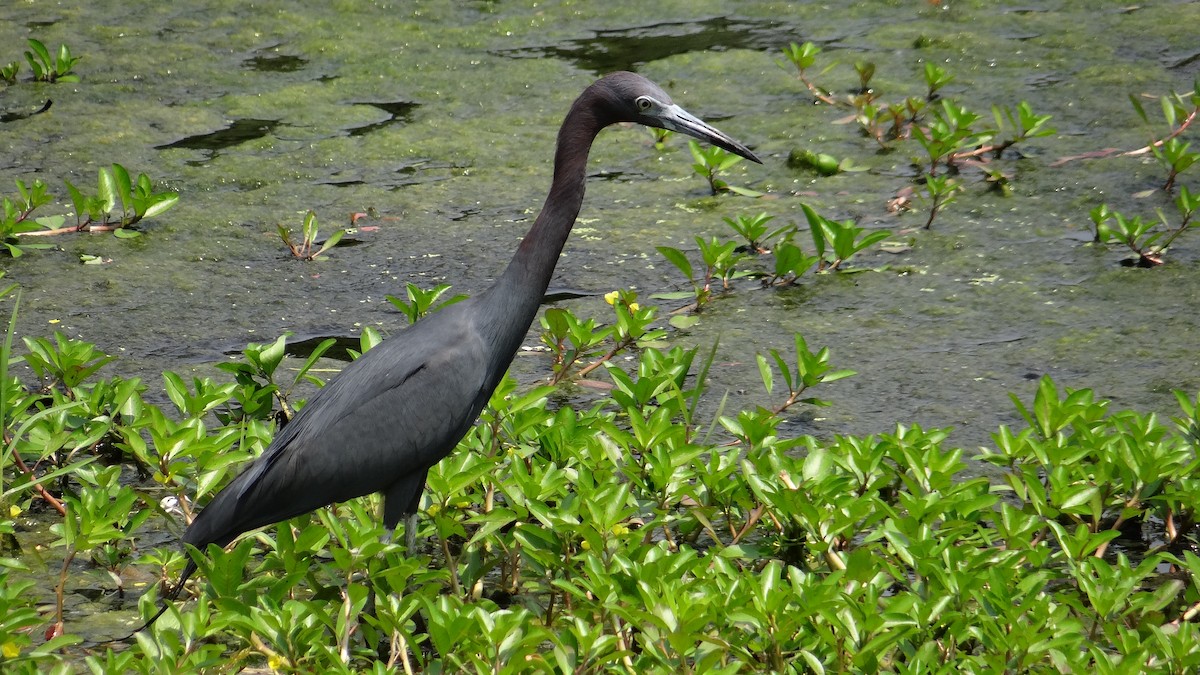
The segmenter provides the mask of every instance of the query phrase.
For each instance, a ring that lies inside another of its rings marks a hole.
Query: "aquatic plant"
[[[720,281],[720,290],[729,291],[731,280],[747,276],[751,273],[746,270],[739,270],[737,265],[747,255],[738,251],[737,241],[731,240],[722,240],[716,237],[694,237],[703,267],[703,272],[697,272],[685,253],[679,249],[667,246],[655,247],[669,262],[683,273],[693,287],[692,291],[656,294],[652,297],[663,299],[673,299],[692,298],[693,302],[691,308],[699,313],[711,299],[714,292],[713,285],[714,281]]]
[[[1176,137],[1165,140],[1160,144],[1153,146],[1152,152],[1154,156],[1168,171],[1168,175],[1162,189],[1169,192],[1175,187],[1177,177],[1200,159],[1200,153],[1190,151],[1191,144]]]
[[[1127,217],[1121,213],[1110,209],[1106,203],[1092,209],[1089,215],[1095,226],[1095,238],[1097,242],[1122,245],[1137,255],[1136,265],[1142,267],[1152,267],[1163,264],[1166,253],[1173,242],[1184,232],[1200,226],[1200,221],[1192,221],[1200,207],[1200,194],[1194,196],[1186,186],[1180,186],[1174,201],[1180,220],[1173,224],[1164,214],[1162,209],[1156,209],[1158,221],[1145,220],[1140,216]]]
[[[15,84],[20,67],[19,61],[12,61],[0,67],[0,81],[10,85]]]
[[[1004,151],[1019,143],[1030,139],[1054,134],[1055,130],[1046,125],[1051,116],[1035,114],[1027,103],[1021,102],[1015,110],[993,106],[994,128],[975,128],[981,116],[964,108],[951,100],[942,100],[941,105],[935,107],[932,120],[926,125],[913,125],[913,137],[926,153],[923,186],[919,193],[930,203],[928,217],[924,227],[928,230],[937,216],[964,189],[959,182],[939,172],[940,168],[956,172],[961,164],[970,161],[976,163],[984,172],[989,183],[1000,188],[1006,194],[1011,191],[1008,179],[1000,170],[981,163],[986,154],[998,159]],[[1000,142],[995,142],[1007,126],[1011,136]]]
[[[1159,99],[1166,127],[1165,133],[1154,135],[1148,144],[1135,149],[1122,151],[1116,148],[1095,151],[1061,158],[1051,165],[1057,167],[1077,160],[1110,157],[1136,157],[1151,154],[1168,173],[1161,190],[1171,192],[1177,183],[1179,175],[1186,171],[1200,159],[1200,153],[1192,152],[1190,142],[1184,140],[1182,136],[1191,126],[1200,114],[1200,80],[1196,81],[1192,92],[1185,95],[1174,92]],[[1147,124],[1152,124],[1150,117],[1138,96],[1130,95],[1129,100],[1137,115]],[[1137,192],[1136,197],[1146,197],[1152,194],[1155,190]]]
[[[5,196],[0,204],[3,211],[0,222],[0,242],[12,257],[20,257],[26,249],[49,248],[48,244],[25,243],[20,240],[20,234],[38,231],[61,224],[62,217],[30,219],[34,210],[53,201],[53,197],[48,193],[46,183],[36,178],[31,186],[20,179],[15,180],[19,196],[15,200]]]
[[[942,96],[941,92],[955,77],[937,63],[926,61],[922,70],[925,87],[924,96],[907,96],[902,102],[888,103],[882,99],[882,93],[869,84],[876,71],[873,64],[861,62],[853,64],[861,85],[857,92],[840,98],[813,83],[808,74],[822,50],[811,43],[800,45],[794,43],[783,49],[784,55],[796,68],[803,84],[822,102],[832,106],[853,110],[855,120],[864,134],[872,139],[885,151],[895,150],[899,144],[915,144],[924,152],[923,158],[914,154],[913,163],[923,171],[916,179],[919,185],[918,193],[929,205],[926,230],[963,188],[960,181],[944,174],[957,174],[967,164],[982,171],[988,184],[1007,195],[1011,193],[1011,178],[1003,171],[989,164],[1017,144],[1057,133],[1048,124],[1051,116],[1037,114],[1025,100],[1013,107],[993,105],[991,109],[994,127],[981,126],[982,116],[953,99]],[[839,161],[830,155],[810,150],[794,150],[789,156],[789,166],[816,171],[824,176],[851,169],[849,158]],[[898,204],[907,207],[910,201],[900,197]]]
[[[662,151],[666,146],[667,142],[674,132],[664,129],[656,127],[641,127],[648,131],[653,139],[654,145],[657,150]]]
[[[316,363],[337,341],[332,338],[324,339],[308,354],[304,364],[295,370],[290,383],[283,384],[278,381],[276,374],[286,354],[287,338],[292,335],[286,332],[270,344],[251,343],[241,352],[245,360],[218,364],[218,368],[232,374],[242,390],[243,412],[247,411],[247,401],[254,401],[251,412],[254,417],[264,418],[271,413],[271,397],[278,403],[281,421],[288,421],[294,414],[294,408],[289,402],[296,387],[305,382],[319,387],[324,383],[310,373]]]
[[[631,290],[618,290],[605,294],[605,300],[614,310],[614,322],[608,325],[599,325],[594,318],[582,319],[567,309],[554,307],[546,309],[539,321],[542,328],[540,339],[553,356],[551,384],[582,379],[620,354],[633,349],[642,349],[657,346],[666,335],[666,330],[652,327],[657,318],[657,308],[652,306],[643,307],[637,301],[637,293]]]
[[[583,319],[564,308],[552,307],[545,310],[539,320],[542,330],[539,336],[541,341],[550,351],[554,358],[551,384],[566,380],[573,369],[577,369],[579,363],[598,356],[602,351],[603,345],[612,333],[612,326],[599,326],[594,318]]]
[[[809,225],[818,261],[818,271],[825,270],[834,271],[859,252],[886,239],[891,235],[890,231],[878,230],[865,233],[865,228],[858,227],[851,221],[834,221],[819,214],[810,206],[805,203],[802,207]]]
[[[653,298],[667,300],[689,299],[693,302],[686,308],[699,312],[713,299],[715,291],[729,292],[733,281],[752,276],[760,278],[763,286],[785,286],[795,284],[804,273],[814,269],[819,272],[843,271],[842,265],[862,251],[886,239],[891,233],[885,230],[867,231],[850,221],[839,222],[824,217],[807,204],[802,205],[809,227],[814,254],[808,254],[793,240],[798,229],[793,223],[768,232],[767,224],[773,217],[765,213],[723,219],[726,224],[748,242],[749,247],[739,247],[736,240],[725,240],[715,237],[695,239],[702,267],[694,265],[686,252],[675,247],[660,246],[656,249],[684,275],[692,287],[690,291],[654,293]],[[672,324],[680,329],[695,321],[677,316],[672,318]],[[755,259],[758,264],[751,268],[742,264],[748,259]],[[768,253],[773,259],[769,265],[762,260]]]
[[[1167,171],[1167,177],[1162,189],[1168,192],[1172,190],[1180,173],[1184,172],[1200,159],[1200,153],[1191,151],[1191,144],[1180,136],[1195,120],[1200,111],[1200,78],[1187,98],[1175,92],[1160,98],[1160,102],[1167,128],[1167,132],[1160,138],[1154,140],[1144,148],[1125,153],[1127,155],[1137,155],[1149,150],[1155,158]],[[1136,112],[1146,124],[1150,124],[1150,118],[1138,97],[1131,95],[1130,101]]]
[[[466,299],[468,295],[458,294],[443,298],[452,286],[445,284],[438,284],[429,290],[425,290],[410,282],[406,286],[406,294],[407,300],[391,295],[384,296],[388,301],[405,315],[411,324],[430,313]]]
[[[791,43],[782,50],[785,57],[797,69],[797,76],[817,101],[836,106],[840,104],[830,91],[818,87],[811,79],[808,74],[809,70],[815,65],[817,56],[821,53],[822,49],[811,42],[805,42],[801,44]]]
[[[788,286],[796,284],[804,274],[813,269],[821,262],[821,256],[807,254],[800,246],[793,242],[793,236],[794,232],[790,232],[773,245],[772,251],[774,260],[770,275],[764,275],[762,282],[764,286]]]
[[[739,215],[733,218],[726,217],[722,220],[741,237],[745,240],[747,249],[750,253],[757,254],[767,253],[769,243],[790,230],[796,229],[794,225],[785,225],[769,232],[767,224],[776,217],[763,212],[753,216]]]
[[[319,235],[317,215],[311,210],[306,213],[303,223],[300,242],[293,241],[291,229],[281,223],[277,225],[278,235],[294,257],[301,260],[310,261],[315,260],[337,245],[346,233],[346,229],[339,229],[322,242],[317,241]]]
[[[801,398],[805,392],[821,384],[827,384],[857,374],[851,370],[834,370],[830,362],[830,350],[826,347],[814,352],[807,345],[806,340],[797,332],[794,337],[795,360],[789,363],[776,349],[769,349],[770,362],[763,354],[756,355],[756,360],[764,386],[769,395],[774,393],[775,375],[770,363],[774,362],[787,390],[787,398],[772,411],[776,416],[798,403],[802,403],[822,407],[831,405],[826,401],[813,397]]]
[[[101,231],[112,230],[119,237],[137,237],[140,233],[128,228],[144,219],[157,216],[173,207],[178,201],[179,195],[174,192],[155,192],[149,177],[144,173],[139,173],[135,181],[121,164],[113,163],[111,169],[99,168],[96,194],[86,194],[68,181],[64,181],[75,209],[76,223],[75,228],[61,228],[37,234],[55,234],[67,231]],[[120,207],[119,216],[117,210],[118,203]]]
[[[845,172],[866,170],[858,166],[848,157],[840,160],[833,156],[826,153],[815,152],[807,149],[795,149],[790,152],[787,159],[787,164],[790,168],[807,170],[821,176],[830,176]]]
[[[20,256],[25,250],[50,248],[50,244],[34,243],[29,238],[83,231],[113,231],[117,237],[131,238],[141,234],[130,227],[145,219],[159,215],[178,203],[178,194],[173,192],[155,192],[148,176],[142,172],[134,182],[123,165],[114,163],[110,168],[101,168],[98,173],[98,185],[96,194],[85,194],[68,181],[64,181],[74,206],[76,222],[75,226],[64,226],[67,217],[60,215],[31,218],[32,211],[54,201],[45,183],[36,178],[31,186],[17,178],[16,183],[19,195],[16,200],[5,197],[2,204],[3,212],[0,222],[0,241],[12,257]]]
[[[72,72],[74,66],[83,57],[72,57],[69,48],[65,43],[61,44],[57,55],[53,57],[42,42],[33,38],[27,38],[28,50],[23,53],[32,70],[35,81],[53,82],[80,82],[80,77]],[[12,75],[15,77],[15,68]]]
[[[924,229],[930,229],[935,219],[945,207],[954,202],[959,194],[964,188],[959,182],[946,175],[925,175],[923,188],[916,194],[929,203],[928,216],[924,225]]]
[[[713,196],[723,192],[730,192],[744,196],[757,197],[762,194],[743,187],[731,185],[721,177],[724,172],[741,162],[745,158],[715,146],[703,146],[695,140],[689,140],[689,148],[695,162],[692,166],[695,173],[706,180]]]

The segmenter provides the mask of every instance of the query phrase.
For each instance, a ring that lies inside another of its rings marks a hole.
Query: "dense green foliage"
[[[310,378],[315,356],[282,381],[283,341],[248,347],[229,384],[163,374],[171,410],[149,404],[142,381],[97,377],[108,358],[91,345],[59,337],[27,340],[24,360],[41,378],[35,387],[4,376],[4,531],[9,537],[28,514],[50,521],[64,559],[51,641],[40,645],[28,631],[45,625],[16,558],[0,564],[0,639],[7,672],[40,672],[82,660],[92,672],[152,672],[263,666],[282,671],[321,672],[399,667],[424,671],[719,672],[807,670],[988,672],[1069,669],[1078,672],[1191,672],[1200,662],[1194,615],[1200,605],[1200,557],[1195,556],[1200,402],[1180,395],[1181,415],[1171,424],[1097,400],[1090,391],[1060,391],[1045,378],[1030,403],[1013,398],[1024,424],[1000,429],[979,458],[999,471],[993,479],[965,474],[967,454],[944,445],[945,431],[899,426],[892,434],[827,439],[788,435],[784,411],[797,402],[822,403],[805,392],[852,374],[831,369],[828,350],[813,351],[797,336],[795,354],[773,352],[757,359],[768,393],[785,383],[788,393],[778,410],[743,410],[701,419],[708,364],[696,351],[645,345],[629,371],[601,360],[614,387],[591,407],[559,406],[553,386],[521,387],[507,379],[461,447],[430,473],[415,556],[383,541],[374,497],[336,505],[242,539],[228,551],[197,552],[202,574],[191,593],[127,649],[55,651],[78,641],[60,604],[64,586],[118,584],[131,568],[158,570],[168,581],[183,563],[180,552],[140,544],[149,519],[183,521],[235,474],[237,465],[265,447],[294,384]],[[592,326],[600,342],[620,340],[632,318],[654,316],[627,292],[611,296],[618,327]],[[142,617],[155,611],[156,591],[139,600]],[[560,320],[579,325],[574,317],[548,320],[547,343]]]

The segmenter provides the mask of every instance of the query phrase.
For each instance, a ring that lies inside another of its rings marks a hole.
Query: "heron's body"
[[[335,503],[375,492],[384,494],[384,523],[389,529],[416,510],[429,468],[450,453],[470,428],[508,368],[532,322],[583,201],[586,165],[590,147],[600,129],[617,122],[635,122],[690,134],[758,162],[747,148],[676,106],[658,86],[634,73],[614,73],[595,82],[575,101],[559,130],[551,188],[542,209],[502,276],[485,292],[435,313],[378,345],[334,377],[277,435],[266,451],[212,500],[187,529],[182,541],[202,549],[213,542],[223,547],[242,533]],[[190,560],[173,595],[196,567]]]
[[[474,421],[497,384],[488,374],[489,352],[472,326],[471,308],[476,302],[467,300],[428,317],[397,336],[405,339],[387,339],[350,365],[315,396],[277,436],[262,456],[218,494],[187,529],[183,540],[202,549],[211,542],[223,546],[243,532],[284,520],[333,503],[376,492],[385,494],[385,524],[392,529],[403,513],[414,513],[428,468],[451,451]]]

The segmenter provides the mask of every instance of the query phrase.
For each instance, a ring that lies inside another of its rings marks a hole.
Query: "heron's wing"
[[[381,343],[336,376],[279,433],[261,457],[217,495],[190,526],[183,540],[198,546],[213,542],[223,545],[243,532],[297,515],[328,504],[387,489],[396,482],[426,470],[451,451],[472,424],[489,397],[486,346],[471,326],[468,316],[452,307]]]

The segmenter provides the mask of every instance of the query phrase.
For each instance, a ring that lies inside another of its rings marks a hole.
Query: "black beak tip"
[[[731,143],[720,143],[719,145],[728,151],[738,155],[744,158],[759,164],[763,164],[762,160],[753,152],[751,150],[737,142]]]

